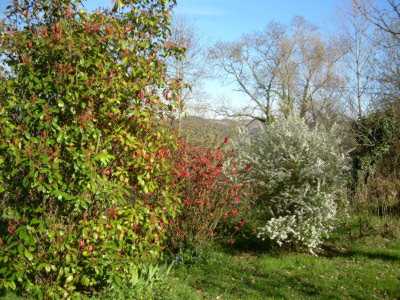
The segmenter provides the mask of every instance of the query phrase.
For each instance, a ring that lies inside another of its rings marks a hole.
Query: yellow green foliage
[[[166,0],[133,0],[117,1],[112,9],[90,13],[83,11],[80,1],[66,0],[35,0],[31,1],[14,1],[0,29],[0,55],[6,71],[0,86],[0,254],[0,289],[23,291],[34,297],[71,297],[75,294],[90,293],[123,278],[139,257],[151,259],[159,255],[164,241],[164,224],[173,217],[179,204],[177,195],[171,188],[171,162],[163,153],[175,147],[175,139],[168,129],[160,125],[169,111],[174,108],[174,102],[161,96],[175,93],[165,80],[165,59],[172,55],[179,55],[181,51],[167,41],[171,7],[174,1]]]

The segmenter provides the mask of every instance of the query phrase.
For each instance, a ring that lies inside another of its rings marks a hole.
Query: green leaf
[[[85,274],[81,279],[81,281],[82,285],[88,287],[90,284],[90,280]]]
[[[67,277],[65,282],[68,283],[72,282],[73,278],[73,275],[72,274]]]
[[[115,156],[106,152],[107,151],[102,151],[95,156],[95,160],[101,163],[102,166],[107,166],[111,161],[115,159]]]
[[[24,251],[24,256],[30,261],[34,260],[33,259],[33,257],[32,253],[30,253],[26,248]]]
[[[35,240],[34,239],[27,230],[26,227],[21,227],[17,230],[18,234],[18,237],[27,245],[31,246],[35,244]]]

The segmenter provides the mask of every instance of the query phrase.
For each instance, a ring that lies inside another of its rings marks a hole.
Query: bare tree
[[[276,23],[271,23],[265,31],[246,35],[236,42],[219,42],[209,51],[209,57],[214,61],[216,65],[227,77],[235,82],[238,91],[243,93],[251,99],[253,105],[251,105],[241,112],[230,115],[254,118],[262,122],[267,122],[271,119],[272,115],[273,104],[282,92],[286,91],[287,87],[279,86],[279,77],[285,76],[282,68],[290,59],[293,46],[286,36],[286,29],[282,26]]]
[[[270,23],[264,31],[246,35],[236,42],[219,42],[210,50],[209,55],[219,70],[237,86],[237,90],[246,95],[250,100],[251,104],[239,112],[230,113],[230,116],[237,116],[246,117],[268,123],[272,118],[274,113],[280,113],[286,116],[292,113],[298,113],[303,117],[310,116],[313,122],[323,106],[327,101],[331,101],[335,91],[334,87],[342,80],[336,71],[336,64],[343,56],[345,52],[342,44],[335,41],[327,41],[323,40],[317,29],[302,18],[298,17],[294,19],[291,29],[277,23]]]
[[[346,79],[346,85],[343,87],[344,97],[343,97],[346,114],[352,118],[356,117],[361,118],[367,113],[376,95],[377,90],[377,60],[379,47],[376,38],[376,31],[370,22],[361,15],[355,2],[351,1],[349,6],[344,9],[341,14],[342,20],[342,29],[340,33],[347,44],[347,53],[343,62],[342,69]]]
[[[374,25],[381,30],[391,35],[398,42],[400,42],[400,2],[397,0],[385,0],[386,5],[379,7],[375,1],[371,0],[353,0],[353,5],[362,16],[368,21]]]
[[[204,96],[202,85],[204,80],[208,75],[207,65],[205,63],[206,54],[201,42],[201,38],[196,30],[195,26],[186,19],[182,18],[175,18],[172,27],[170,41],[175,44],[185,49],[184,56],[179,59],[171,59],[168,63],[168,76],[183,83],[185,85],[179,96],[182,111],[186,110],[188,106],[192,109],[191,114],[196,112],[192,110],[199,110],[202,106],[201,100]]]
[[[297,46],[297,50],[295,58],[299,67],[297,83],[297,95],[300,117],[307,118],[312,122],[316,122],[317,116],[325,106],[332,107],[333,103],[339,101],[338,97],[340,96],[339,89],[343,82],[343,78],[337,71],[338,62],[343,58],[347,50],[344,43],[341,39],[337,39],[323,40],[320,34],[316,28],[301,17],[294,18],[293,26],[295,29],[294,36]]]
[[[378,2],[371,0],[353,0],[353,4],[358,14],[377,29],[377,33],[374,40],[380,45],[379,56],[375,63],[379,72],[377,75],[380,88],[379,99],[379,105],[385,102],[391,103],[399,101],[400,95],[400,0],[386,0],[378,6]]]

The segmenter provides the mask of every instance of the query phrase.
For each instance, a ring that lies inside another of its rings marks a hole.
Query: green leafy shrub
[[[95,299],[111,299],[116,300],[135,299],[140,300],[163,299],[163,295],[168,292],[169,288],[167,280],[170,272],[174,264],[168,266],[164,265],[159,265],[145,264],[143,265],[136,265],[131,269],[127,278],[120,278],[123,280],[116,280],[113,284],[111,288],[100,294],[99,293]]]
[[[242,163],[251,167],[246,176],[253,184],[257,196],[258,194],[257,206],[261,209],[264,225],[259,227],[258,236],[263,239],[268,237],[280,244],[288,244],[295,246],[305,247],[312,251],[317,248],[321,241],[322,237],[327,235],[332,228],[340,207],[343,207],[346,180],[345,175],[347,165],[345,156],[340,152],[340,139],[334,129],[328,130],[321,127],[310,129],[302,119],[293,116],[286,119],[279,119],[267,126],[260,132],[253,136],[247,135],[239,146],[241,151],[240,159]]]
[[[399,115],[394,106],[393,108],[375,112],[358,120],[353,123],[353,132],[356,144],[351,154],[352,158],[352,190],[354,198],[353,204],[356,210],[366,212],[379,212],[385,214],[393,213],[400,208],[400,203],[399,199],[400,191],[400,174],[399,170],[400,158],[400,146]]]
[[[376,112],[354,122],[352,127],[356,145],[355,149],[352,151],[354,179],[356,181],[360,180],[363,181],[365,177],[374,174],[379,164],[383,162],[390,151],[398,134],[397,124],[390,111],[386,112]]]
[[[176,147],[174,135],[163,125],[165,117],[174,106],[174,87],[165,82],[165,59],[171,55],[178,55],[181,51],[167,41],[171,6],[174,1],[164,0],[133,0],[116,1],[114,9],[89,13],[81,9],[80,1],[62,0],[58,1],[36,0],[32,1],[15,1],[8,9],[8,16],[0,28],[0,53],[6,72],[0,88],[0,289],[21,291],[33,297],[58,298],[91,293],[113,283],[115,277],[124,278],[138,262],[151,261],[159,256],[165,239],[165,224],[174,216],[179,205],[177,194],[171,187],[172,177],[171,163],[164,153]]]

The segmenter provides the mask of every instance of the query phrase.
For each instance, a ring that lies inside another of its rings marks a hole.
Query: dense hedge
[[[354,200],[355,209],[361,210],[369,210],[381,213],[394,213],[398,214],[400,210],[400,203],[398,195],[400,194],[400,175],[399,171],[400,159],[400,117],[398,103],[391,106],[374,112],[366,116],[355,121],[352,125],[355,147],[351,153],[352,161],[352,173],[351,190]]]
[[[164,154],[169,149],[175,149],[175,137],[162,125],[164,117],[173,107],[174,86],[169,86],[165,78],[165,59],[181,51],[167,41],[171,7],[174,1],[164,0],[117,0],[113,9],[91,13],[83,11],[79,1],[65,0],[44,0],[24,1],[14,1],[0,30],[0,54],[6,73],[0,87],[0,289],[17,289],[35,297],[70,297],[75,294],[89,293],[121,280],[135,267],[136,259],[151,260],[159,255],[165,238],[165,224],[173,217],[179,204],[177,194],[171,187],[171,163]]]

